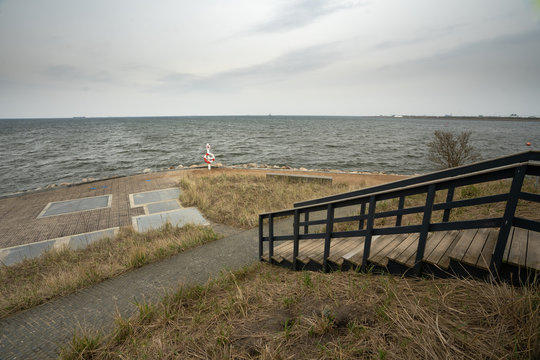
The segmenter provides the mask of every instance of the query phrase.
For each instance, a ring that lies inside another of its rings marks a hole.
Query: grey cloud
[[[417,44],[427,42],[434,40],[439,39],[444,36],[449,35],[462,25],[453,25],[440,29],[432,29],[429,31],[425,31],[424,34],[411,38],[396,39],[392,40],[384,41],[374,45],[373,48],[377,50],[383,50],[398,47]]]
[[[327,44],[323,46],[317,46],[299,50],[288,53],[264,63],[258,64],[251,66],[239,68],[207,76],[198,76],[193,74],[179,73],[173,73],[161,78],[159,82],[164,86],[186,91],[192,90],[213,91],[219,91],[224,89],[239,88],[250,85],[277,81],[306,72],[313,71],[331,64],[341,58],[340,52],[337,48],[337,44]]]
[[[90,82],[107,83],[112,81],[111,75],[108,71],[104,70],[87,70],[82,68],[76,67],[69,65],[54,65],[45,69],[43,73],[46,77],[56,81],[69,82],[80,82],[78,81]]]
[[[319,18],[331,14],[340,10],[351,8],[361,5],[365,5],[365,2],[354,1],[308,0],[299,0],[301,1],[288,2],[286,6],[282,7],[277,14],[266,22],[260,24],[252,30],[256,32],[279,32],[286,31],[305,26],[313,22]]]
[[[439,84],[432,91],[450,90],[456,93],[478,89],[488,92],[495,93],[521,94],[529,96],[533,93],[539,93],[540,73],[538,62],[540,55],[540,28],[534,31],[475,42],[443,53],[434,54],[428,57],[398,63],[380,68],[371,74],[374,80],[391,79],[400,79],[411,83]]]

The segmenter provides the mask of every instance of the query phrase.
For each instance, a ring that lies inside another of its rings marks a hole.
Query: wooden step
[[[529,268],[537,270],[535,271],[540,271],[540,232],[529,231],[529,235],[527,252],[527,256],[526,265]]]

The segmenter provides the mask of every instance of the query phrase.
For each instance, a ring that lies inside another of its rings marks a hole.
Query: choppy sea
[[[156,171],[179,165],[202,164],[206,143],[210,143],[217,162],[229,165],[252,163],[297,167],[406,174],[426,173],[437,169],[427,159],[427,144],[431,139],[435,130],[472,131],[471,142],[485,159],[529,150],[540,142],[540,121],[462,120],[439,118],[351,117],[305,116],[214,116],[208,117],[81,118],[61,119],[0,119],[0,196],[21,191],[30,190],[64,182],[76,183],[85,178],[105,178],[139,173],[148,168]],[[533,146],[526,146],[526,142],[532,142]]]

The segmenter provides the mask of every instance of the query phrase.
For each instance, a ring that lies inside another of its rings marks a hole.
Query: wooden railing
[[[259,215],[259,258],[263,256],[264,243],[268,242],[268,256],[272,259],[275,241],[293,240],[293,269],[298,270],[299,242],[308,239],[324,239],[323,270],[327,272],[332,238],[364,237],[364,246],[362,268],[367,268],[373,235],[381,235],[411,233],[420,233],[413,272],[420,273],[428,232],[480,228],[499,228],[499,234],[489,268],[494,274],[499,271],[511,226],[519,227],[540,232],[540,221],[516,217],[515,212],[519,199],[540,203],[540,195],[522,191],[523,182],[526,175],[540,176],[540,166],[536,161],[540,160],[540,152],[532,151],[461,167],[338,195],[296,204],[294,208]],[[454,201],[454,190],[459,187],[504,179],[511,179],[510,189],[505,193]],[[496,203],[505,202],[504,214],[500,217],[454,221],[450,221],[451,210],[458,208]],[[293,216],[292,229],[287,229],[286,234],[274,235],[274,219],[285,216]],[[405,207],[405,198],[414,195],[425,195],[426,199],[424,205]],[[397,199],[398,206],[397,210],[377,211],[377,202]],[[401,225],[403,216],[410,214],[422,214],[421,224],[411,225]],[[396,217],[394,226],[381,228],[373,226],[376,218]],[[334,231],[334,224],[341,222],[358,222],[357,230]],[[435,192],[447,190],[444,202],[435,203]],[[442,220],[437,222],[432,221],[432,212],[443,210]],[[315,225],[325,225],[324,232],[309,232]],[[338,209],[348,209],[345,216],[335,216]],[[317,212],[322,213],[319,219],[310,220],[310,215]],[[268,229],[265,234],[265,220],[268,224]]]

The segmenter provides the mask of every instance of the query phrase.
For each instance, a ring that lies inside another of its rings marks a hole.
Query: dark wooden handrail
[[[430,173],[371,187],[344,193],[295,203],[293,207],[300,207],[333,201],[382,191],[404,187],[410,185],[457,176],[479,171],[497,168],[503,166],[532,161],[540,161],[540,151],[533,150],[525,152],[483,161]]]
[[[540,222],[535,220],[515,218],[516,203],[521,199],[540,203],[540,195],[522,192],[522,185],[526,174],[540,176],[540,164],[536,162],[540,157],[540,151],[528,152],[462,167],[453,175],[450,171],[437,172],[438,176],[421,176],[392,183],[389,189],[380,186],[364,189],[364,193],[352,192],[341,198],[327,197],[293,208],[259,215],[259,257],[263,256],[263,242],[269,242],[269,257],[273,256],[274,241],[294,240],[293,268],[297,268],[297,259],[300,241],[308,239],[324,239],[323,270],[328,268],[327,260],[330,253],[331,238],[365,237],[362,267],[367,266],[371,245],[372,236],[379,235],[410,233],[419,233],[419,239],[414,272],[419,274],[428,232],[432,231],[457,230],[491,227],[500,227],[499,235],[492,258],[490,267],[494,274],[499,270],[511,226],[517,226],[540,232]],[[509,193],[493,195],[461,200],[453,200],[454,189],[458,187],[502,179],[513,179]],[[476,219],[461,221],[449,221],[452,208],[506,202],[504,215],[498,218]],[[274,236],[274,219],[278,217],[294,215],[293,229],[290,234]],[[376,202],[390,199],[398,199],[398,210],[376,212]],[[423,213],[421,225],[401,226],[401,219],[404,214]],[[425,194],[427,199],[424,205],[405,208],[405,196]],[[358,230],[335,232],[332,227],[337,222],[359,221]],[[374,228],[374,219],[396,216],[396,225],[384,228]],[[360,205],[360,215],[336,216],[335,211],[341,208]],[[438,210],[444,211],[442,222],[436,223],[431,222],[431,213]],[[446,201],[435,203],[435,193],[440,190],[447,190]],[[309,227],[315,225],[326,225],[326,233],[309,233]],[[310,219],[310,213],[323,212],[323,219]],[[264,236],[263,224],[266,218],[269,224],[268,236]],[[304,213],[304,221],[299,220]],[[300,226],[305,230],[300,234]],[[397,188],[395,184],[404,185]],[[449,175],[441,178],[441,174]],[[515,161],[509,164],[510,159]]]

